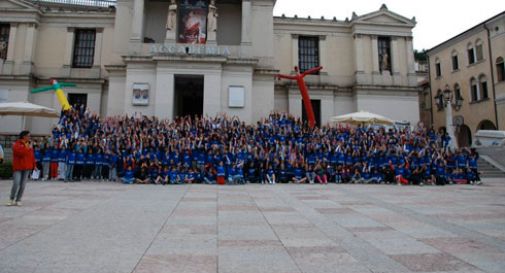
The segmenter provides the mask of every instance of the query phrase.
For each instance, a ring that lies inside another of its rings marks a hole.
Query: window
[[[455,99],[457,100],[459,99],[463,99],[461,94],[461,90],[459,84],[456,83],[454,86]]]
[[[452,67],[453,71],[455,71],[459,69],[459,65],[457,52],[453,52],[452,57]]]
[[[496,61],[497,78],[498,82],[505,81],[505,65],[504,60],[502,57],[498,57]]]
[[[472,102],[475,102],[479,100],[479,88],[476,80],[474,79],[476,78],[472,78],[470,82],[471,90],[471,98]]]
[[[471,64],[475,63],[475,56],[474,49],[472,45],[473,44],[469,44],[467,47],[468,57],[469,64]]]
[[[96,31],[95,29],[77,29],[75,32],[75,38],[73,56],[73,68],[90,68],[93,66],[94,56],[95,43]]]
[[[299,69],[301,73],[312,68],[319,66],[319,37],[315,37],[299,36]]]
[[[483,60],[483,45],[481,40],[477,40],[476,43],[475,50],[476,60],[477,62]]]
[[[487,81],[485,76],[483,75],[482,74],[479,78],[479,86],[481,98],[479,99],[486,99],[488,98],[488,94]]]
[[[440,60],[437,58],[435,62],[435,65],[436,77],[441,77],[441,67]]]
[[[439,111],[443,110],[444,104],[442,92],[440,89],[437,92],[437,96],[436,94],[435,99],[438,111]]]
[[[0,59],[6,60],[7,56],[8,44],[9,40],[10,26],[9,24],[0,24]]]
[[[384,71],[391,71],[391,41],[390,37],[378,37],[378,45],[379,63],[379,67],[381,72]]]

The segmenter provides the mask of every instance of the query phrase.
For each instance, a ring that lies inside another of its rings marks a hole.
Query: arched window
[[[454,86],[454,89],[455,99],[461,99],[463,98],[461,94],[461,89],[459,84],[457,82]]]
[[[480,99],[487,99],[488,97],[488,93],[487,80],[485,75],[481,75],[479,78],[479,83]]]
[[[436,58],[435,61],[435,65],[436,77],[441,77],[441,66],[439,58]]]
[[[483,60],[483,44],[481,40],[479,39],[477,39],[475,45],[475,50],[476,60],[477,62]]]
[[[457,112],[462,107],[463,101],[464,100],[461,94],[461,89],[459,84],[457,82],[454,86],[454,97],[455,109]]]
[[[505,81],[505,65],[504,60],[502,57],[498,57],[496,61],[497,78],[498,82]]]
[[[468,63],[471,64],[475,63],[475,53],[474,48],[472,44],[473,43],[469,43],[467,46]]]
[[[452,55],[452,70],[455,71],[459,69],[459,66],[458,55],[457,51],[454,50],[451,55]]]
[[[479,87],[476,79],[472,77],[470,81],[470,86],[471,86],[470,90],[471,94],[471,101],[474,102],[478,101],[480,98],[479,91]]]

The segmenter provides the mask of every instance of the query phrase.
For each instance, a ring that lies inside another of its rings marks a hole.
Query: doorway
[[[317,127],[320,127],[321,123],[320,124],[321,118],[321,100],[311,100],[311,102],[315,118],[315,122]],[[302,99],[302,119],[304,122],[308,120],[307,118],[307,114]]]
[[[71,93],[73,94],[68,94],[68,98],[69,104],[73,107],[77,106],[81,106],[82,105],[86,110],[87,104],[87,94],[83,93]]]
[[[174,92],[174,117],[182,117],[190,115],[192,116],[196,115],[200,116],[203,115],[203,105],[204,75],[175,75]]]
[[[456,136],[459,148],[460,147],[470,147],[472,143],[472,133],[470,129],[467,125],[463,124],[464,125],[460,125],[457,129],[457,134]]]

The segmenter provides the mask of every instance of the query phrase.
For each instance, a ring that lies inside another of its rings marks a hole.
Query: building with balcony
[[[187,114],[202,114],[212,116],[223,112],[237,116],[247,122],[254,122],[266,116],[272,111],[288,112],[298,116],[304,116],[301,98],[296,83],[276,79],[276,73],[291,74],[297,65],[303,71],[311,67],[320,65],[324,67],[318,74],[306,77],[318,124],[325,124],[332,116],[360,110],[367,110],[415,124],[419,121],[419,99],[412,43],[412,30],[416,22],[391,11],[384,5],[377,11],[343,20],[319,18],[273,17],[274,0],[180,0],[176,1],[134,0],[101,1],[97,0],[43,1],[13,0],[0,0],[0,101],[27,101],[55,108],[60,107],[53,93],[29,93],[31,88],[47,85],[50,78],[76,83],[77,87],[65,88],[70,103],[81,103],[103,116],[140,113],[170,119]],[[0,121],[0,132],[17,132],[24,126],[37,133],[45,133],[55,121],[35,118],[3,117]]]
[[[505,130],[505,80],[504,76],[505,40],[505,11],[436,46],[428,51],[430,70],[430,78],[433,122],[435,128],[446,127],[443,97],[444,90],[450,90],[453,107],[453,125],[457,127],[455,134],[459,146],[468,146],[472,144],[472,136],[479,130]]]

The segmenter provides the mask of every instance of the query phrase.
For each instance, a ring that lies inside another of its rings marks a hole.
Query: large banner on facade
[[[182,0],[179,5],[178,28],[178,43],[201,44],[206,44],[207,27],[208,1],[204,0]]]

